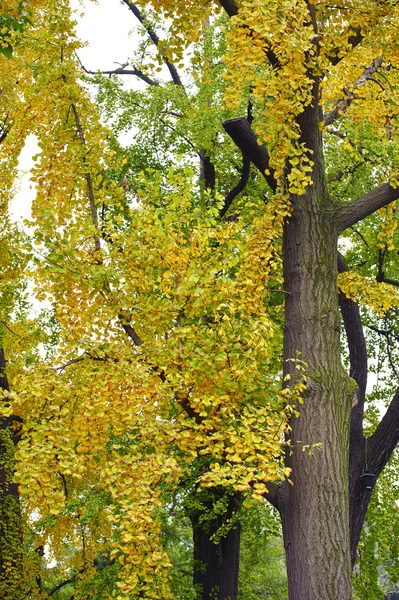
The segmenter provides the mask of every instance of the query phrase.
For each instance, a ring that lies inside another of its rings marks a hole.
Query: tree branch
[[[95,201],[93,184],[91,175],[88,171],[85,175],[87,186],[90,208],[91,213],[92,223],[95,229],[94,239],[95,245],[95,249],[100,252],[101,248],[100,240],[97,234],[99,230],[98,217]],[[86,146],[86,142],[77,109],[73,102],[71,105],[74,114],[76,125],[77,131],[81,142],[83,146]]]
[[[339,208],[336,213],[337,231],[340,235],[344,230],[358,222],[399,198],[399,188],[394,188],[388,183],[384,183],[359,198],[348,203]]]
[[[264,145],[259,145],[257,138],[245,116],[233,119],[224,121],[223,126],[225,130],[237,146],[249,159],[258,169],[274,192],[276,191],[277,183],[274,177],[274,171],[270,169],[269,160],[269,155],[267,150]]]
[[[366,468],[378,477],[388,462],[399,441],[399,387],[395,393],[385,414],[373,435],[369,438],[360,442],[356,452],[356,470],[353,466],[353,460],[350,466],[350,529],[352,566],[356,558],[356,550],[371,496],[370,491],[363,487],[361,477],[362,472]]]
[[[374,433],[368,441],[368,445],[367,460],[369,469],[378,477],[386,465],[394,450],[399,442],[399,387],[395,393],[385,414]]]
[[[133,342],[135,346],[140,347],[144,343],[143,341],[132,326],[124,321],[126,320],[124,316],[121,313],[118,317],[124,330],[128,336]]]
[[[348,344],[350,364],[350,368],[349,375],[356,381],[358,388],[355,400],[352,407],[350,428],[351,436],[351,440],[363,435],[363,425],[364,403],[366,392],[368,368],[367,361],[367,349],[358,304],[341,293],[339,295],[339,305],[344,324]],[[341,273],[349,270],[340,252],[338,255],[338,272]]]
[[[241,176],[240,180],[236,186],[227,194],[225,198],[224,205],[220,212],[220,217],[224,218],[231,205],[233,201],[245,188],[248,181],[250,169],[250,161],[248,157],[242,152],[242,158],[243,162],[241,172]]]
[[[9,133],[9,131],[6,127],[7,121],[9,117],[9,115],[7,114],[4,119],[2,124],[0,126],[0,143],[1,143],[5,140]]]
[[[387,278],[385,276],[380,280],[383,282],[391,285],[397,287],[399,287],[399,281],[393,279]]]
[[[99,73],[105,75],[109,75],[110,77],[113,75],[133,75],[137,77],[149,85],[160,87],[160,84],[149,77],[143,73],[140,69],[134,68],[128,69],[125,67],[120,67],[114,70],[104,71],[93,71],[89,70],[83,65],[81,61],[79,61],[83,70],[88,74],[95,75]]]
[[[230,17],[233,17],[238,14],[238,8],[235,3],[231,0],[219,0],[219,3]],[[277,68],[281,65],[275,53],[270,48],[264,49],[264,51],[270,64],[273,68]],[[251,33],[252,35],[255,34],[254,30],[250,27],[247,26],[247,28]]]
[[[0,347],[0,389],[7,391],[9,391],[9,385],[5,369],[6,369],[6,362],[5,358],[4,349]]]
[[[357,97],[355,93],[356,89],[366,84],[368,80],[372,79],[372,75],[381,67],[382,62],[382,58],[377,58],[368,66],[359,78],[353,85],[353,89],[351,90],[343,89],[345,96],[336,102],[334,109],[332,110],[323,117],[323,121],[325,126],[331,125],[333,123],[345,113],[351,104]]]
[[[223,8],[227,14],[231,17],[235,16],[238,12],[238,9],[233,0],[219,0],[219,3]]]
[[[359,538],[370,497],[362,485],[361,474],[364,467],[364,455],[365,439],[363,433],[363,421],[367,379],[367,350],[358,305],[353,300],[346,298],[344,294],[339,293],[339,305],[343,320],[348,344],[350,363],[350,370],[349,375],[356,381],[358,388],[352,406],[350,417],[349,473],[350,527],[351,554],[354,563]],[[338,272],[343,272],[349,270],[341,254],[338,254]]]
[[[348,30],[348,33],[353,30],[353,34],[348,37],[348,42],[351,48],[353,49],[361,43],[364,38],[363,34],[361,32],[361,27],[356,27],[351,26]],[[336,65],[346,56],[339,56],[339,54],[341,49],[342,48],[338,47],[333,49],[331,56],[328,57],[332,65]]]
[[[209,158],[204,150],[199,151],[200,163],[200,180],[205,184],[205,188],[210,189],[214,189],[216,180],[215,168],[213,164]]]
[[[53,589],[48,592],[47,593],[48,596],[52,596],[58,591],[67,585],[74,582],[76,580],[76,576],[72,577],[63,581],[56,585]]]
[[[147,32],[151,40],[158,50],[160,55],[169,71],[172,79],[173,83],[180,86],[184,89],[182,82],[176,68],[160,50],[159,45],[160,39],[152,28],[145,20],[138,7],[134,3],[129,0],[123,0],[124,4],[125,3]]]

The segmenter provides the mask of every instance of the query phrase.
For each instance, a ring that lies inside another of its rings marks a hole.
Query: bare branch
[[[362,472],[366,468],[378,477],[388,462],[399,441],[399,387],[395,393],[385,414],[371,438],[361,440],[356,449],[356,454],[351,462],[350,469],[350,525],[352,566],[356,558],[356,550],[370,499],[370,491],[366,490],[362,484],[361,479]]]
[[[388,284],[395,286],[395,287],[399,287],[399,281],[393,279],[387,278],[386,279],[385,275],[381,281]]]
[[[338,234],[340,234],[349,227],[362,220],[387,205],[393,202],[399,198],[399,188],[394,188],[388,183],[384,183],[359,198],[348,203],[338,208],[336,215],[337,229]]]
[[[48,592],[47,593],[48,596],[52,596],[58,591],[67,585],[74,582],[76,580],[76,576],[72,577],[63,581],[56,585],[53,589]]]
[[[143,26],[147,32],[151,40],[158,50],[165,64],[168,69],[172,79],[173,83],[180,86],[184,89],[182,82],[176,68],[160,50],[159,45],[160,39],[152,28],[145,20],[138,7],[134,3],[129,0],[122,0],[128,7],[138,20]]]
[[[225,130],[237,146],[249,159],[257,168],[261,173],[273,191],[275,191],[277,183],[274,177],[274,172],[270,169],[269,160],[269,155],[267,150],[264,145],[259,145],[257,138],[245,116],[233,119],[222,122]]]
[[[370,80],[377,81],[372,76],[381,66],[382,62],[382,58],[377,58],[368,66],[359,78],[353,85],[351,90],[344,88],[344,92],[345,96],[336,102],[334,109],[332,110],[323,117],[323,121],[325,126],[331,125],[333,123],[345,113],[353,101],[357,98],[355,90],[364,85]]]
[[[9,391],[9,385],[5,369],[6,367],[6,362],[5,358],[4,349],[0,347],[0,389]]]
[[[216,177],[215,168],[213,164],[204,150],[199,151],[200,163],[200,180],[205,184],[205,188],[212,189],[215,187]]]
[[[71,365],[76,364],[85,360],[86,356],[83,356],[73,359],[70,360],[57,367],[53,367],[53,370],[56,371],[62,371],[67,367]]]
[[[104,71],[92,71],[87,69],[80,61],[82,68],[86,73],[91,75],[95,75],[99,74],[112,76],[113,75],[133,75],[140,79],[149,85],[160,87],[160,84],[149,77],[143,73],[140,69],[134,68],[127,69],[126,67],[121,67],[114,70]]]
[[[92,222],[96,232],[97,232],[99,229],[97,209],[95,203],[94,190],[91,175],[88,171],[85,176],[88,192]],[[79,137],[83,146],[86,146],[86,141],[83,132],[76,106],[72,103],[71,105],[74,115],[77,129]],[[95,247],[97,251],[101,250],[100,240],[97,234],[95,232],[94,237]]]
[[[386,245],[384,249],[379,249],[378,254],[378,272],[376,277],[376,281],[380,283],[383,282],[394,286],[395,287],[399,287],[399,281],[392,279],[386,277],[384,270],[384,260],[386,256],[387,248]]]
[[[9,133],[9,131],[6,127],[7,121],[9,117],[9,115],[7,114],[4,119],[2,124],[0,126],[0,143],[1,143],[5,140]]]

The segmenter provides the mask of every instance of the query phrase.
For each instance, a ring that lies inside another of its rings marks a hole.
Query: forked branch
[[[113,70],[97,71],[93,71],[89,70],[79,61],[83,70],[88,74],[92,75],[96,75],[99,73],[103,75],[107,75],[110,77],[113,75],[131,75],[135,76],[149,85],[160,87],[160,84],[146,75],[139,69],[133,67],[128,69],[126,65]]]
[[[224,218],[230,207],[235,198],[244,190],[248,181],[250,170],[250,160],[243,152],[242,157],[243,162],[241,172],[241,176],[240,180],[236,186],[227,194],[225,198],[223,207],[220,212],[220,217]]]

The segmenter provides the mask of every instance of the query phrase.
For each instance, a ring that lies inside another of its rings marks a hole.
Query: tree
[[[76,81],[78,67],[74,54],[77,44],[72,32],[67,4],[53,4],[30,33],[31,44],[36,51],[31,80],[24,90],[24,124],[39,137],[41,152],[35,175],[39,190],[34,207],[36,251],[32,248],[37,299],[47,296],[53,303],[61,332],[55,357],[22,370],[14,381],[12,402],[2,408],[6,418],[12,409],[23,422],[17,478],[37,556],[47,543],[56,558],[60,581],[52,586],[52,576],[31,577],[31,595],[52,595],[73,584],[75,595],[120,593],[167,597],[167,556],[160,544],[162,507],[193,463],[201,481],[213,489],[223,483],[250,490],[261,500],[265,481],[284,477],[285,471],[279,459],[280,439],[293,394],[280,391],[277,361],[263,340],[271,337],[279,322],[266,314],[263,299],[264,281],[279,282],[278,259],[273,260],[271,249],[274,215],[255,206],[248,212],[248,224],[220,222],[221,198],[207,200],[187,167],[159,174],[153,169],[142,178],[139,209],[132,208],[123,177],[125,158],[110,134],[102,126],[87,95]],[[20,138],[20,127],[11,128],[2,148],[5,156]],[[218,508],[212,507],[215,518],[225,515],[225,495],[221,496]],[[153,291],[136,288],[138,281],[154,286]],[[135,326],[133,314],[139,311],[142,325]]]
[[[347,336],[351,363],[349,379],[345,376],[340,361],[337,279],[337,238],[350,228],[397,198],[397,192],[388,182],[382,183],[376,168],[380,165],[395,186],[393,118],[387,91],[375,76],[376,72],[388,78],[393,90],[395,45],[389,27],[396,14],[395,6],[373,3],[351,6],[351,16],[346,17],[345,6],[335,7],[307,3],[267,4],[267,10],[249,3],[220,3],[232,19],[229,35],[228,78],[233,85],[227,92],[229,106],[242,111],[244,96],[254,104],[256,137],[248,121],[242,118],[225,122],[225,128],[245,155],[264,173],[272,190],[282,203],[289,197],[292,213],[284,224],[285,338],[284,350],[286,375],[291,377],[297,351],[307,366],[308,389],[299,419],[293,418],[289,436],[292,447],[286,462],[292,470],[292,485],[285,482],[267,496],[280,509],[285,535],[291,597],[349,597],[351,593],[350,572],[370,495],[362,486],[361,475],[366,465],[378,476],[396,444],[397,398],[395,394],[388,412],[366,445],[363,433],[363,412],[367,370],[367,356],[358,308],[351,298],[358,298],[358,291],[364,287],[370,304],[377,289],[363,278],[374,274],[378,252],[384,265],[377,274],[378,283],[396,284],[383,273],[394,265],[392,234],[394,228],[389,209],[386,223],[376,220],[382,229],[374,256],[369,256],[362,278],[347,274],[347,266],[341,258],[339,264],[341,293],[339,302]],[[323,140],[336,136],[356,151],[366,109],[370,118],[370,132],[380,140],[380,153],[371,176],[365,177],[365,190],[357,199],[344,202],[331,194],[326,182]],[[163,3],[166,12],[192,39],[198,31],[198,7],[191,6],[184,13],[176,3]],[[380,286],[387,304],[375,307],[380,311],[396,303],[396,292]],[[323,447],[308,459],[301,450],[303,445],[313,446],[319,442]],[[334,528],[325,528],[331,514],[336,515]],[[343,76],[349,87],[339,91]],[[373,183],[382,184],[368,192]],[[348,504],[350,508],[350,526],[348,522]]]
[[[76,45],[65,4],[51,15],[52,46],[35,62],[35,85],[26,93],[31,117],[43,146],[36,173],[35,240],[39,251],[35,276],[39,299],[47,294],[54,303],[62,334],[53,369],[44,364],[14,381],[18,395],[11,409],[24,414],[23,436],[19,445],[21,491],[31,509],[39,507],[48,540],[52,514],[57,522],[54,546],[61,556],[60,540],[67,530],[76,550],[73,558],[78,594],[101,585],[95,563],[100,553],[121,565],[116,575],[120,597],[167,597],[168,558],[159,545],[162,507],[172,501],[177,485],[197,469],[196,486],[213,495],[212,505],[220,506],[214,491],[226,486],[230,500],[240,493],[267,498],[281,514],[286,552],[290,600],[352,597],[351,568],[371,495],[360,479],[366,467],[379,477],[398,441],[399,391],[394,393],[386,414],[366,442],[363,427],[368,354],[361,320],[372,327],[382,313],[390,326],[381,335],[395,335],[397,218],[392,204],[399,196],[397,188],[394,91],[397,85],[395,25],[397,18],[396,3],[367,1],[334,6],[304,2],[235,3],[223,1],[225,38],[217,22],[212,38],[207,15],[214,19],[220,4],[162,2],[144,17],[131,1],[124,4],[140,19],[174,83],[158,91],[156,67],[119,68],[117,74],[134,74],[148,84],[155,100],[142,108],[145,119],[158,103],[164,137],[174,142],[142,177],[135,168],[143,157],[124,151],[102,125],[77,80]],[[177,66],[185,45],[197,43],[191,70],[197,79],[198,95],[185,94]],[[166,45],[155,32],[154,15],[162,11],[172,21],[174,33]],[[342,365],[339,309],[343,319],[350,361],[349,376]],[[200,186],[186,163],[190,147],[201,158]],[[82,499],[96,496],[95,511],[82,520]],[[377,149],[370,162],[362,140],[366,133]],[[45,30],[38,28],[35,37],[36,48],[44,48]],[[234,520],[223,495],[224,514],[210,507],[213,517],[223,514]],[[109,82],[108,107],[119,97]],[[213,64],[215,43],[225,62]],[[131,94],[131,116],[141,97]],[[338,238],[344,234],[348,241],[338,254]],[[201,518],[209,508],[200,500]],[[178,146],[180,163],[171,154]],[[356,186],[347,182],[355,172]],[[368,242],[358,250],[361,237]]]

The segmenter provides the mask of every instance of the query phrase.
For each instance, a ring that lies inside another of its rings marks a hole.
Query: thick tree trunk
[[[201,600],[237,600],[238,588],[239,555],[240,539],[240,527],[239,523],[234,524],[227,534],[216,543],[210,537],[225,523],[232,519],[238,508],[238,496],[234,495],[229,498],[227,510],[222,519],[220,518],[202,521],[203,513],[198,511],[191,514],[190,517],[193,528],[194,552],[194,575],[193,579],[194,585],[201,586]]]
[[[0,419],[0,597],[4,600],[21,600],[27,596],[24,592],[23,573],[22,540],[23,540],[18,487],[13,481],[14,469],[14,456],[17,439],[13,426],[13,418]],[[9,389],[7,378],[5,372],[5,363],[4,352],[0,348],[0,387],[3,391]]]
[[[326,190],[321,136],[318,126],[320,118],[317,107],[317,85],[315,85],[313,106],[307,108],[299,119],[304,142],[311,151],[314,164],[312,185],[304,196],[292,199],[293,212],[285,227],[284,240],[285,316],[285,371],[295,378],[295,364],[292,360],[298,358],[306,362],[307,390],[299,417],[292,419],[290,436],[291,446],[286,462],[292,469],[291,484],[283,485],[278,497],[278,507],[281,513],[287,562],[290,600],[348,600],[351,596],[351,575],[348,485],[349,413],[355,390],[354,383],[345,373],[340,361],[340,323],[337,292],[337,237],[334,225],[328,211],[330,206]],[[309,457],[304,447],[322,444],[313,448],[313,454]]]

